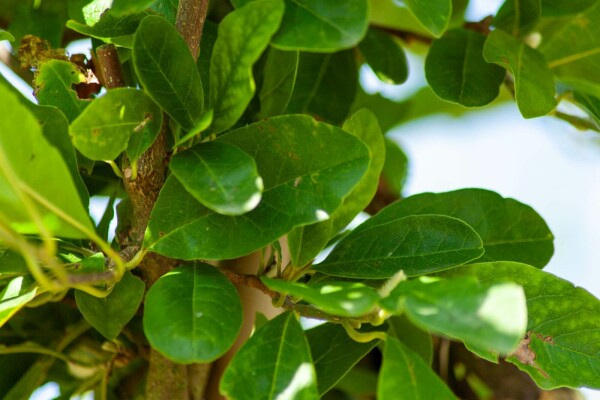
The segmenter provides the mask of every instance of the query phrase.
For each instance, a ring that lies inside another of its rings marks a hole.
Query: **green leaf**
[[[382,170],[381,177],[391,192],[398,195],[401,193],[408,174],[409,163],[406,155],[402,149],[395,141],[385,138],[385,162]]]
[[[57,60],[52,60],[43,63],[35,77],[34,84],[37,92],[36,96],[40,105],[46,105],[55,106],[63,112],[69,121],[73,121],[86,107],[91,101],[78,99],[76,92],[72,89],[72,85],[86,81],[83,75],[75,65],[67,61]]]
[[[141,21],[133,42],[133,62],[139,79],[147,93],[158,103],[165,112],[186,130],[192,130],[198,123],[202,116],[204,101],[204,95],[199,73],[194,60],[185,42],[173,25],[163,18],[156,16],[148,16]]]
[[[97,298],[84,292],[78,291],[75,292],[75,297],[78,308],[89,323],[108,340],[114,340],[119,334],[125,325],[133,318],[139,307],[144,296],[145,286],[142,280],[128,272],[123,275],[121,280],[115,285],[110,295],[104,298]]]
[[[316,122],[308,116],[287,116],[273,118],[238,129],[220,137],[220,142],[234,145],[253,156],[264,183],[263,199],[253,211],[238,217],[219,215],[200,205],[182,186],[176,179],[168,178],[153,210],[145,238],[145,247],[154,252],[182,259],[225,259],[238,257],[249,253],[272,242],[297,226],[313,223],[328,218],[339,206],[344,198],[362,177],[369,162],[368,150],[358,139],[336,127]]]
[[[511,70],[515,81],[515,97],[521,114],[526,118],[540,117],[549,113],[556,107],[555,90],[552,73],[543,55],[523,42],[513,37],[501,30],[495,30],[489,34],[484,47],[484,57],[487,62],[498,64]]]
[[[152,5],[151,9],[155,11],[161,15],[168,20],[171,24],[176,25],[176,17],[179,1],[180,0],[155,0],[154,4]],[[205,20],[205,27],[207,22],[209,22]],[[204,45],[204,36],[202,42]]]
[[[74,146],[86,157],[93,160],[113,160],[126,149],[130,160],[135,161],[152,143],[158,134],[162,125],[162,111],[143,91],[127,88],[117,88],[109,91],[103,96],[93,101],[70,126],[70,133],[72,137]]]
[[[482,189],[461,189],[455,191],[440,193],[423,193],[412,196],[395,203],[380,211],[375,217],[361,225],[357,230],[367,229],[375,225],[393,221],[412,215],[433,214],[445,215],[460,219],[470,225],[482,238],[485,252],[480,261],[519,261],[541,268],[548,263],[554,251],[552,234],[542,217],[529,206],[510,198],[504,198],[494,192]]]
[[[529,339],[524,339],[515,353],[508,360],[532,376],[538,386],[547,390],[563,386],[578,387],[600,388],[600,306],[600,301],[584,289],[576,287],[569,282],[548,273],[527,265],[513,262],[493,262],[470,265],[456,269],[447,275],[454,276],[475,275],[482,283],[493,284],[510,280],[522,286],[527,300],[528,320],[527,330]]]
[[[527,33],[533,28],[540,18],[542,11],[542,7],[541,0],[506,0],[495,16],[494,21],[494,25],[498,28],[502,29],[516,37],[520,37]]]
[[[252,67],[269,44],[271,37],[279,27],[284,10],[283,2],[279,0],[256,0],[250,2],[227,15],[219,25],[218,37],[214,46],[211,60],[210,77],[210,106],[214,111],[213,132],[218,133],[230,128],[241,116],[253,97],[255,90],[252,72]]]
[[[408,276],[416,276],[452,268],[479,258],[484,253],[482,241],[475,231],[464,222],[454,218],[438,215],[416,215],[389,221],[380,219],[366,228],[354,231],[339,242],[327,258],[312,268],[327,275],[353,278],[376,279],[390,278],[401,270]]]
[[[394,84],[400,84],[405,82],[408,77],[408,69],[406,57],[404,52],[400,46],[390,34],[374,28],[370,28],[363,40],[359,43],[359,48],[366,61],[380,80],[387,83]]]
[[[300,57],[294,90],[285,113],[305,113],[313,115],[317,118],[337,124],[341,124],[348,115],[357,90],[358,70],[353,52],[350,50],[331,54],[300,53]]]
[[[506,75],[505,69],[497,65],[487,63],[484,59],[482,54],[486,37],[482,34],[473,30],[462,28],[458,28],[449,31],[440,39],[434,41],[427,56],[425,70],[427,81],[436,94],[444,100],[460,104],[466,107],[480,107],[488,104],[499,96],[500,87]]]
[[[218,25],[206,19],[203,30],[199,56],[196,62],[203,86],[204,92],[205,108],[208,108],[208,101],[210,97],[210,65],[215,42],[216,42],[218,35]]]
[[[7,41],[11,42],[15,41],[15,37],[9,32],[2,29],[0,29],[0,41],[5,40],[9,40]]]
[[[393,316],[386,321],[389,326],[388,334],[399,340],[424,360],[428,365],[432,365],[434,352],[432,335],[426,331],[418,327],[407,318],[405,314],[398,316]]]
[[[600,130],[600,99],[597,97],[589,95],[585,93],[579,92],[573,92],[573,100],[592,118],[596,125]]]
[[[156,0],[113,0],[110,10],[116,15],[125,15],[133,13],[142,11],[151,6]]]
[[[25,277],[14,277],[0,292],[0,328],[17,312],[30,301],[35,297],[38,287]]]
[[[372,288],[361,283],[340,281],[331,283],[323,283],[307,284],[290,282],[285,280],[262,277],[261,279],[265,285],[271,289],[286,295],[290,295],[304,301],[312,304],[326,312],[344,317],[356,317],[367,314],[373,310],[380,297],[378,293]]]
[[[177,140],[173,146],[175,148],[180,146],[189,140],[196,137],[200,137],[200,134],[209,128],[212,123],[213,117],[213,110],[209,110],[203,114],[198,123],[192,130],[188,132],[182,137]]]
[[[412,322],[429,331],[463,341],[467,344],[497,352],[507,354],[514,350],[524,335],[527,324],[526,300],[522,288],[514,283],[501,283],[494,285],[483,285],[475,279],[468,277],[445,280],[420,279],[401,282],[388,297],[381,301],[381,306],[393,313],[405,313]]]
[[[436,37],[440,37],[448,27],[452,13],[452,0],[404,0],[405,4],[419,21],[430,33]]]
[[[144,331],[152,347],[168,358],[178,363],[196,363],[213,361],[225,353],[233,344],[240,330],[242,321],[242,312],[241,303],[234,286],[225,276],[214,267],[200,262],[179,267],[164,275],[151,287],[146,296],[143,321]]]
[[[265,324],[254,333],[236,354],[225,371],[220,384],[220,392],[230,400],[247,399],[299,399],[306,400],[318,398],[314,366],[313,366],[307,341],[301,327],[293,313],[284,313]]]
[[[64,219],[65,216],[82,227],[93,230],[88,214],[82,204],[68,169],[59,152],[43,137],[41,128],[34,117],[5,86],[0,84],[0,110],[11,110],[0,119],[0,188],[0,219],[22,234],[40,234],[40,229],[35,224],[27,204],[22,203],[25,198],[41,219],[43,225],[50,233],[61,237],[76,238],[85,237],[80,230]],[[57,210],[63,215],[56,215]]]
[[[332,388],[367,354],[377,345],[379,341],[375,340],[365,343],[360,343],[355,341],[350,338],[343,327],[339,324],[325,323],[306,332],[316,372],[319,394],[322,395]]]
[[[560,0],[542,0],[542,12],[544,16],[561,16],[568,15],[577,14],[584,11],[592,6],[596,4],[596,0],[572,0],[568,1]]]
[[[25,259],[18,253],[0,244],[0,278],[1,278],[7,275],[23,275],[29,272]]]
[[[282,51],[272,47],[268,51],[266,62],[263,71],[263,82],[259,97],[260,97],[261,109],[260,113],[261,117],[269,117],[282,114],[286,108],[290,100],[295,84],[299,60],[299,53],[296,51]]]
[[[103,13],[98,22],[91,26],[72,20],[67,21],[66,26],[71,29],[86,36],[90,36],[108,43],[112,43],[119,46],[131,49],[134,44],[134,35],[140,23],[148,14],[146,13],[138,13],[121,16],[117,16],[110,11]]]
[[[382,400],[427,400],[431,399],[442,400],[457,400],[450,390],[444,383],[420,357],[394,337],[388,337],[383,354],[383,362],[379,376],[377,399]]]
[[[314,258],[325,248],[332,236],[332,218],[314,224],[297,227],[288,233],[287,239],[291,260],[294,267],[302,267],[313,261]]]
[[[199,144],[172,157],[169,166],[172,172],[179,181],[200,203],[219,214],[230,215],[240,215],[250,211],[256,207],[260,201],[263,187],[263,180],[259,177],[254,159],[246,153],[233,145],[213,141]]]

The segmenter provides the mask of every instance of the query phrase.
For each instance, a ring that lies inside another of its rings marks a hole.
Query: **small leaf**
[[[339,324],[325,323],[306,332],[316,372],[318,385],[319,394],[322,395],[331,389],[366,355],[377,345],[379,341],[373,340],[366,343],[360,343],[355,341],[350,338],[343,327]]]
[[[457,400],[450,390],[444,383],[420,357],[394,337],[388,337],[383,354],[383,362],[379,376],[377,395],[377,399],[382,400],[427,400],[431,399],[442,400]]]
[[[213,114],[212,110],[208,110],[207,112],[203,114],[197,126],[193,129],[185,134],[183,137],[179,138],[173,146],[175,148],[180,146],[189,140],[195,137],[199,137],[201,133],[208,129],[212,123],[213,118]]]
[[[498,64],[511,70],[515,81],[515,97],[521,114],[526,118],[540,117],[549,113],[556,107],[555,90],[553,76],[543,55],[523,42],[513,37],[501,30],[495,30],[489,34],[484,47],[484,57],[487,62]]]
[[[497,65],[487,63],[483,57],[483,50],[486,37],[481,33],[463,28],[458,28],[447,32],[442,38],[434,41],[427,56],[425,67],[427,81],[436,94],[444,100],[457,103],[467,107],[480,107],[488,104],[499,96],[500,87],[506,75],[505,69]]]
[[[299,60],[299,53],[296,51],[282,51],[272,47],[269,49],[263,72],[263,82],[259,96],[261,105],[260,115],[264,118],[282,114],[286,108],[290,100],[295,84]]]
[[[17,312],[30,301],[35,297],[38,287],[29,280],[22,276],[13,278],[0,292],[0,328]]]
[[[288,233],[287,237],[287,241],[293,266],[298,267],[302,267],[313,261],[316,256],[325,248],[332,236],[332,226],[333,220],[331,218],[314,224],[297,227]]]
[[[60,60],[52,60],[43,63],[35,77],[34,83],[37,92],[36,96],[40,105],[48,105],[57,107],[63,112],[69,121],[73,121],[86,107],[91,101],[79,99],[76,92],[72,89],[72,85],[86,81],[83,75],[75,65],[69,62]]]
[[[515,350],[519,342],[524,335],[527,324],[527,311],[523,291],[521,287],[512,283],[501,283],[493,286],[480,284],[475,278],[458,278],[449,280],[430,280],[421,279],[402,282],[395,288],[389,296],[380,302],[383,307],[393,313],[405,313],[412,322],[434,333],[448,336],[474,346],[505,354]]]
[[[0,41],[6,40],[10,42],[11,42],[15,41],[15,37],[9,32],[2,29],[0,29]]]
[[[230,400],[253,399],[264,399],[268,400],[283,399],[298,399],[309,400],[318,398],[314,366],[311,359],[309,347],[302,328],[292,313],[284,313],[265,324],[254,333],[236,354],[225,371],[220,384],[220,392]]]
[[[78,308],[89,323],[108,340],[114,340],[119,334],[125,325],[133,318],[141,303],[145,292],[145,285],[140,279],[127,272],[122,278],[114,287],[110,295],[104,298],[97,298],[84,292],[76,291],[75,296]]]
[[[387,221],[379,219],[380,225],[373,224],[368,228],[354,231],[339,242],[327,258],[312,268],[327,275],[355,278],[376,279],[390,278],[401,270],[408,276],[416,276],[452,268],[479,258],[483,253],[483,245],[480,238],[472,228],[458,219],[439,215],[421,215],[405,217],[397,220]]]
[[[422,358],[428,365],[432,365],[434,352],[432,335],[426,331],[418,327],[407,318],[405,314],[398,316],[393,316],[386,321],[389,326],[388,334],[396,338]]]
[[[152,143],[160,131],[162,124],[162,111],[144,92],[130,88],[117,88],[109,91],[103,96],[93,101],[91,105],[71,124],[70,131],[75,146],[83,155],[92,160],[113,160],[126,149],[130,160],[135,161]]]
[[[252,74],[252,67],[269,44],[271,37],[278,28],[284,11],[283,2],[279,0],[256,0],[250,2],[227,15],[219,25],[218,37],[213,48],[210,72],[210,106],[214,111],[213,132],[218,133],[231,127],[240,118],[255,93],[255,86]]]
[[[164,275],[151,287],[146,296],[143,321],[144,331],[152,347],[168,358],[178,363],[195,363],[212,361],[224,354],[233,344],[241,328],[242,316],[241,303],[234,286],[213,266],[198,262],[179,267]]]
[[[506,0],[495,16],[494,21],[494,25],[516,37],[520,37],[529,32],[536,24],[541,16],[542,10],[541,0]]]
[[[365,59],[378,78],[384,82],[392,84],[400,84],[405,82],[408,76],[408,69],[406,57],[404,52],[400,46],[389,34],[374,28],[370,28],[364,38],[360,43],[359,48]]]
[[[146,13],[138,13],[121,16],[117,16],[110,11],[105,11],[101,16],[97,23],[93,24],[88,23],[88,25],[72,20],[67,21],[66,26],[71,29],[81,34],[101,40],[107,43],[112,43],[118,46],[124,47],[129,49],[133,48],[134,35],[140,23],[148,14]]]
[[[134,37],[133,48],[133,62],[139,79],[149,96],[153,98],[165,112],[186,130],[192,130],[198,123],[202,116],[204,101],[204,95],[199,73],[195,62],[185,42],[173,25],[160,16],[149,16],[143,19]]]
[[[452,0],[405,0],[404,3],[409,8],[412,13],[429,32],[436,37],[440,37],[444,32],[448,26],[452,13]]]
[[[379,294],[372,288],[359,283],[342,281],[329,283],[320,283],[310,284],[296,283],[278,279],[274,279],[263,277],[262,280],[265,285],[271,289],[281,293],[293,296],[312,304],[326,312],[345,317],[356,317],[367,314],[373,310],[379,299]]]
[[[260,201],[263,183],[257,172],[256,165],[253,158],[235,146],[218,142],[208,142],[199,144],[173,156],[169,165],[172,172],[182,185],[203,205],[220,214],[227,215],[241,215],[255,208]]]

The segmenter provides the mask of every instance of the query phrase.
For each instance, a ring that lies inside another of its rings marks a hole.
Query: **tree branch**
[[[186,42],[195,61],[198,58],[202,33],[203,28],[207,13],[209,0],[180,0],[179,3],[176,19],[176,27],[178,31],[182,36]]]
[[[100,68],[100,72],[99,76],[101,83],[105,86],[107,90],[125,86],[123,71],[116,47],[112,43],[99,46],[96,50],[97,57]]]

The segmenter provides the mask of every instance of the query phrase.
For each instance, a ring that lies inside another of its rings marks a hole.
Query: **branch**
[[[197,60],[199,54],[202,32],[207,13],[209,0],[180,0],[179,3],[176,19],[176,27],[178,31],[182,36],[186,42],[194,60]]]
[[[125,86],[123,71],[116,47],[112,43],[99,46],[96,50],[98,61],[100,68],[100,73],[99,77],[103,85],[109,90],[111,89]]]

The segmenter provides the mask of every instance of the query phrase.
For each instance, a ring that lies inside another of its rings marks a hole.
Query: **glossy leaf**
[[[420,357],[394,337],[388,337],[383,354],[383,362],[379,376],[377,398],[381,400],[426,400],[430,399],[443,400],[457,400],[450,390],[444,383]]]
[[[521,37],[532,29],[538,21],[541,15],[542,7],[542,0],[506,0],[495,16],[494,21],[494,25],[516,37]]]
[[[37,285],[32,284],[31,280],[24,277],[14,277],[0,292],[0,327],[6,323],[11,317],[35,297],[38,288]]]
[[[410,320],[419,326],[431,332],[457,339],[474,346],[506,354],[514,350],[524,335],[527,324],[527,312],[524,293],[521,287],[512,283],[501,283],[492,286],[480,284],[475,278],[458,278],[447,280],[429,280],[421,279],[402,282],[395,288],[389,296],[380,302],[383,307],[393,313],[405,313]]]
[[[207,142],[198,145],[179,153],[172,157],[169,166],[172,172],[182,185],[199,201],[205,206],[219,214],[230,215],[238,215],[243,214],[255,208],[259,203],[263,186],[262,180],[258,175],[254,159],[246,153],[233,145],[217,142]]]
[[[22,234],[40,234],[39,228],[34,222],[27,206],[23,204],[23,198],[27,198],[32,204],[46,229],[53,234],[61,237],[76,238],[86,237],[81,232],[53,211],[58,210],[83,227],[93,230],[88,214],[82,204],[70,174],[69,170],[58,151],[43,137],[41,128],[32,114],[21,104],[16,96],[0,84],[0,110],[11,110],[0,119],[0,194],[0,219]]]
[[[70,126],[70,133],[73,139],[74,146],[86,157],[93,160],[113,160],[126,149],[130,159],[134,161],[150,146],[160,131],[162,124],[162,111],[152,100],[141,91],[129,88],[120,88],[108,91],[105,95],[93,101]]]
[[[467,107],[480,107],[488,104],[499,96],[500,87],[506,75],[505,69],[497,65],[487,63],[483,57],[483,50],[486,37],[481,33],[463,28],[459,28],[447,32],[442,38],[434,41],[427,56],[425,70],[427,81],[436,94],[444,100],[457,103]]]
[[[266,286],[273,290],[305,301],[312,304],[328,313],[346,317],[356,317],[367,314],[372,311],[380,298],[378,293],[372,288],[359,283],[342,281],[330,283],[323,283],[307,284],[290,282],[285,280],[262,277],[261,279]]]
[[[339,242],[328,257],[321,263],[312,268],[327,275],[353,278],[382,279],[391,277],[401,270],[408,276],[416,276],[452,268],[479,258],[484,253],[482,241],[475,231],[465,223],[457,219],[439,215],[418,215],[385,222],[374,224],[367,228],[354,231]]]
[[[134,35],[140,23],[148,14],[146,13],[140,13],[118,16],[109,11],[103,13],[97,23],[87,25],[70,19],[66,24],[67,27],[79,33],[110,43],[127,48],[133,48]]]
[[[510,198],[504,198],[494,192],[482,189],[461,189],[455,191],[440,193],[424,193],[415,195],[393,204],[380,211],[375,217],[358,227],[357,230],[367,229],[376,225],[397,220],[410,215],[433,214],[445,215],[460,219],[470,225],[482,238],[485,252],[480,261],[519,261],[541,268],[548,263],[554,252],[553,235],[542,217],[529,206]]]
[[[315,373],[310,354],[308,344],[301,327],[293,313],[284,313],[265,324],[254,333],[236,354],[225,371],[220,384],[220,392],[228,399],[234,400],[243,399],[299,399],[306,400],[319,398],[317,391]]]
[[[195,62],[185,42],[173,25],[161,17],[154,16],[145,17],[136,32],[133,44],[133,62],[139,79],[148,95],[172,118],[186,130],[191,130],[196,126],[202,116],[204,101],[204,95],[200,78]]]
[[[379,341],[375,340],[365,343],[360,343],[355,341],[350,338],[343,327],[339,324],[325,323],[306,332],[316,372],[318,385],[319,394],[322,395],[332,388],[366,355],[377,345]]]
[[[584,289],[575,286],[569,282],[525,264],[510,262],[490,262],[461,267],[447,275],[454,276],[474,275],[484,284],[493,284],[510,280],[522,286],[527,300],[528,320],[527,330],[529,339],[523,340],[517,350],[508,360],[532,376],[538,386],[544,389],[550,389],[562,386],[600,388],[600,376],[597,372],[600,368],[600,301]]]
[[[144,331],[152,347],[169,359],[179,363],[209,362],[223,355],[233,344],[241,328],[242,316],[241,302],[234,287],[225,276],[214,267],[200,262],[179,267],[164,275],[151,287],[146,296],[143,321]]]
[[[60,60],[51,60],[42,64],[35,78],[34,84],[36,88],[37,92],[36,96],[40,105],[54,106],[60,109],[65,115],[69,121],[73,121],[91,101],[82,100],[77,97],[77,93],[72,89],[72,85],[86,81],[83,75],[75,65],[69,62]]]
[[[286,108],[290,100],[294,87],[298,68],[299,54],[297,51],[282,51],[272,47],[269,50],[263,72],[263,82],[260,93],[261,112],[260,113],[261,117],[269,117],[282,114]]]
[[[300,53],[299,65],[293,93],[285,113],[307,113],[324,120],[340,125],[348,115],[357,90],[358,71],[353,51],[344,51],[339,53],[327,54]]]
[[[489,34],[484,47],[484,57],[487,62],[498,64],[511,70],[515,81],[515,97],[521,114],[526,118],[540,117],[549,113],[556,107],[555,91],[552,73],[543,55],[523,42],[513,37],[501,30],[495,30]]]
[[[406,57],[404,52],[398,43],[389,34],[377,29],[370,28],[364,38],[360,43],[359,48],[365,59],[378,78],[384,82],[392,84],[400,84],[405,82],[408,76],[408,67]]]
[[[145,247],[154,252],[182,259],[225,259],[238,257],[271,243],[295,227],[316,222],[328,218],[339,206],[344,198],[360,179],[366,170],[369,161],[368,150],[358,139],[336,127],[317,122],[306,116],[279,116],[235,130],[219,138],[220,142],[234,145],[253,156],[264,183],[263,197],[257,208],[239,217],[219,215],[200,205],[182,186],[176,179],[168,178],[154,207],[145,239]]]
[[[145,286],[142,280],[127,272],[122,278],[114,287],[110,295],[104,298],[97,298],[81,291],[75,291],[75,297],[78,308],[86,320],[99,332],[108,340],[114,340],[119,334],[125,325],[133,318],[139,307],[143,299],[145,291]]]
[[[219,25],[218,37],[214,46],[211,60],[210,77],[210,106],[214,111],[213,132],[218,133],[230,128],[241,116],[253,97],[255,90],[252,72],[252,67],[269,44],[271,37],[279,27],[284,9],[283,2],[279,0],[257,0],[250,2],[227,15]]]
[[[452,0],[404,0],[405,4],[419,21],[430,33],[436,37],[440,37],[444,32],[448,26],[452,13]]]

